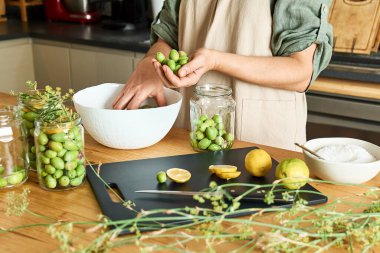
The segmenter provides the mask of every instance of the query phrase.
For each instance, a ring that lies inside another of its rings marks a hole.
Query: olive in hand
[[[162,64],[163,65],[167,65],[177,76],[178,74],[178,70],[184,65],[188,63],[188,57],[186,52],[182,51],[178,51],[172,48],[169,54],[169,58],[166,58],[164,54],[161,52],[157,52],[156,55],[156,60]]]

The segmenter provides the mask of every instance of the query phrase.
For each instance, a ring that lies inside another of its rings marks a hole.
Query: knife
[[[224,194],[221,192],[211,192],[191,191],[180,191],[160,190],[138,190],[134,192],[137,193],[154,194],[173,195],[188,196],[201,195],[205,195],[207,194],[213,196],[221,196]],[[242,200],[259,201],[264,201],[264,195],[262,194],[256,194],[256,195],[251,193],[250,195],[246,196],[244,196]],[[285,203],[289,204],[294,202],[294,198],[291,198],[288,200],[277,198],[273,199],[275,203]]]

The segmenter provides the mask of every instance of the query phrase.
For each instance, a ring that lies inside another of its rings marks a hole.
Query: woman
[[[173,88],[179,88],[184,97],[184,102],[176,126],[186,127],[189,117],[188,105],[194,85],[204,83],[217,83],[231,86],[236,102],[236,137],[241,140],[295,150],[294,142],[304,142],[306,138],[306,124],[307,110],[305,92],[323,68],[327,66],[332,54],[332,29],[327,20],[329,0],[233,0],[166,0],[162,10],[152,25],[152,46],[128,81],[122,92],[114,102],[114,109],[135,109],[148,97],[155,97],[160,107],[166,103],[163,93],[163,85]],[[171,48],[182,50],[192,55],[191,60],[178,71],[178,77],[166,66],[161,66],[154,58],[156,52],[160,51],[168,55]]]

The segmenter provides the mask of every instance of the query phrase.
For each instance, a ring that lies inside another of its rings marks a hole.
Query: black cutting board
[[[210,181],[215,181],[219,185],[228,182],[210,174],[208,170],[209,165],[216,164],[224,164],[235,165],[242,173],[238,178],[229,180],[228,183],[238,182],[243,183],[266,184],[271,184],[275,179],[274,173],[278,162],[274,160],[271,171],[268,175],[262,178],[253,177],[245,170],[244,161],[245,157],[248,152],[257,147],[250,147],[214,152],[208,152],[186,155],[164,157],[103,164],[101,165],[100,174],[102,179],[114,188],[117,188],[124,200],[132,200],[136,205],[135,210],[167,209],[198,206],[202,206],[190,196],[180,196],[156,194],[151,194],[135,193],[136,190],[150,190],[154,189],[167,190],[197,191],[208,188]],[[135,217],[136,213],[124,207],[121,203],[113,202],[105,186],[88,165],[87,167],[87,177],[95,194],[97,200],[103,213],[113,221],[128,219]],[[169,180],[163,184],[156,183],[156,173],[173,167],[178,168],[184,168],[190,171],[192,175],[191,179],[187,183],[181,184],[173,182]],[[313,187],[308,184],[301,189],[317,192],[316,194],[306,193],[299,194],[303,199],[307,200],[309,205],[325,203],[327,201],[327,197],[321,194]],[[269,206],[261,201],[241,201],[241,208],[264,207]],[[280,204],[275,203],[276,206],[287,205],[286,203]],[[212,207],[208,204],[203,204],[203,206]],[[236,189],[237,193],[242,189]],[[128,229],[122,232],[128,233]],[[281,198],[281,195],[276,196]]]

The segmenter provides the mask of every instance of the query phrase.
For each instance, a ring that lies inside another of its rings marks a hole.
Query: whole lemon
[[[294,190],[300,188],[306,184],[308,180],[309,176],[309,169],[305,162],[303,160],[296,158],[291,158],[283,160],[277,165],[275,174],[276,178],[281,179],[283,179],[282,182],[283,183],[285,188]]]
[[[261,149],[255,149],[253,150],[252,150],[246,155],[245,160],[245,169],[252,175],[258,177],[262,177],[266,175],[271,169],[272,165],[272,161],[271,157],[265,150]]]

